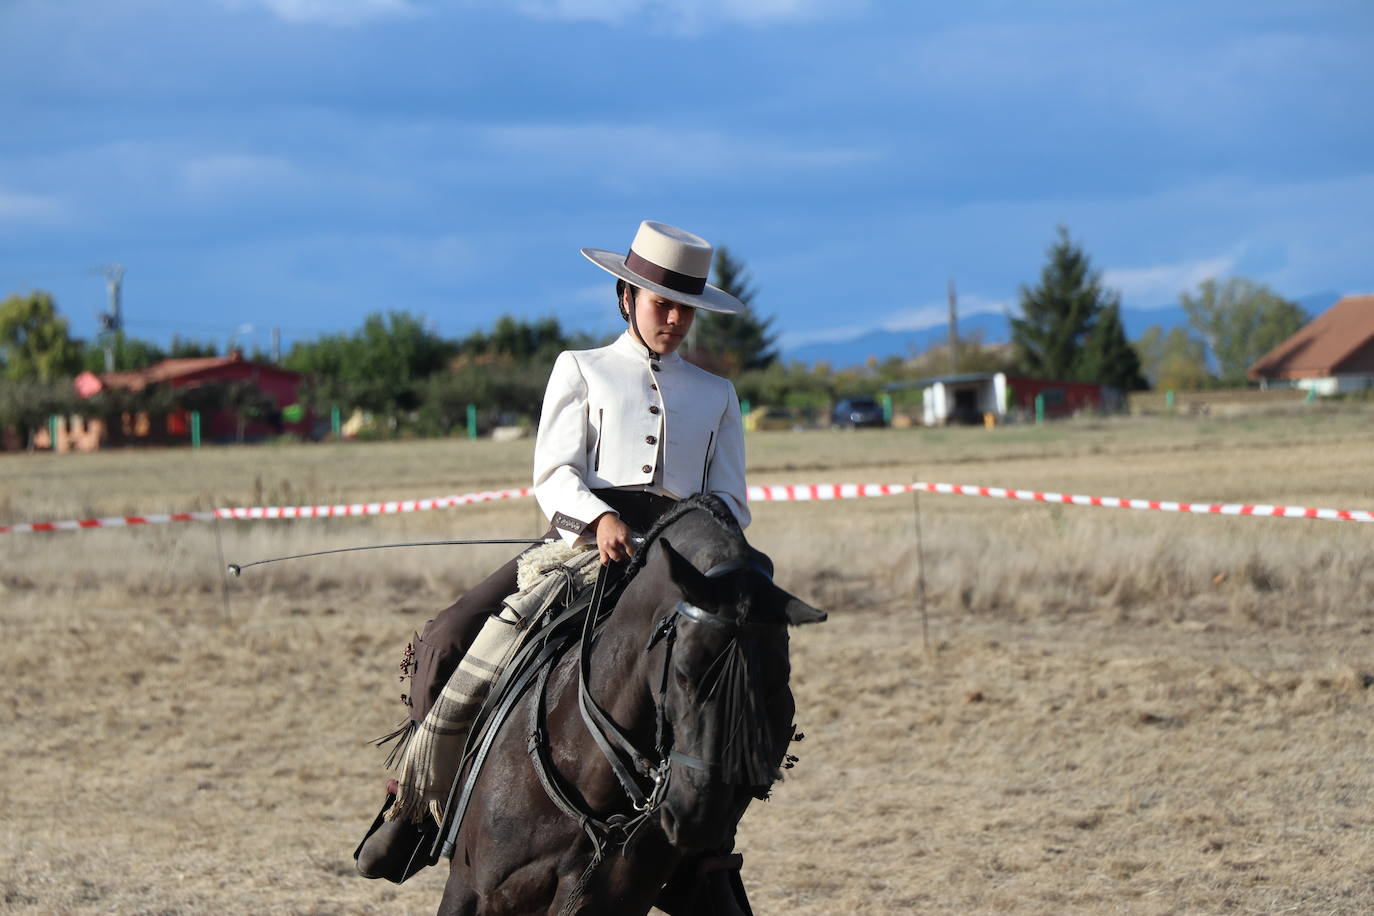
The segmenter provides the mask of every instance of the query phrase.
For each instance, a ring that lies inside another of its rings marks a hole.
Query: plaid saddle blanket
[[[387,813],[388,819],[417,821],[427,813],[439,824],[444,820],[442,807],[459,768],[468,733],[490,690],[525,637],[536,629],[521,624],[538,619],[572,586],[574,590],[595,581],[599,565],[596,545],[576,548],[557,542],[535,547],[521,555],[517,577],[519,591],[504,600],[501,611],[488,619],[431,709],[408,740],[398,762],[396,800]]]

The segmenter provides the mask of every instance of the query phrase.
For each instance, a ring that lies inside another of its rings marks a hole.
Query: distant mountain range
[[[808,344],[782,350],[783,361],[800,361],[810,365],[824,360],[836,369],[864,364],[871,356],[881,360],[894,356],[910,357],[948,342],[947,326],[941,323],[924,328],[897,332],[879,330],[865,333],[849,339]],[[1159,326],[1166,330],[1189,323],[1182,305],[1175,304],[1158,308],[1122,310],[1122,318],[1128,340],[1136,340],[1150,327]],[[984,344],[1006,343],[1010,341],[1010,324],[1005,314],[978,314],[958,318],[958,329],[961,339],[980,334]],[[1295,300],[1313,317],[1322,313],[1340,298],[1338,293],[1324,292],[1299,298]]]

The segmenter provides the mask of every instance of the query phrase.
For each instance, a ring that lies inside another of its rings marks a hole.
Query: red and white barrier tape
[[[0,527],[0,533],[22,533],[99,528],[124,527],[172,522],[213,520],[217,515],[213,512],[182,513],[117,517],[9,525]]]
[[[478,492],[428,499],[350,504],[307,506],[222,508],[211,511],[159,515],[131,516],[0,526],[0,533],[21,533],[135,526],[139,525],[186,521],[291,519],[371,516],[434,510],[497,500],[526,497],[532,494],[530,487],[505,490]]]
[[[1254,504],[1213,504],[1091,496],[942,483],[917,482],[912,484],[841,484],[748,486],[747,497],[750,501],[816,501],[897,495],[918,490],[941,494],[978,496],[1046,503],[1217,515],[1374,522],[1373,511]],[[518,488],[416,500],[313,506],[220,508],[213,511],[106,518],[0,526],[0,533],[20,533],[132,526],[185,521],[329,518],[395,514],[430,510],[531,496],[531,488]]]
[[[494,491],[486,491],[443,497],[415,500],[380,502],[360,504],[313,506],[230,508],[215,510],[214,517],[239,520],[325,518],[394,514],[433,510],[498,500],[520,498],[532,495],[530,487]]]
[[[821,484],[809,485],[748,486],[747,497],[749,501],[805,501],[842,499],[896,495],[911,491],[914,485],[896,484]]]
[[[750,501],[805,501],[893,495],[917,490],[940,494],[965,495],[1059,504],[1219,515],[1374,522],[1374,512],[1367,511],[1258,504],[1223,504],[1103,497],[943,483],[918,482],[905,485],[802,485],[749,487]]]

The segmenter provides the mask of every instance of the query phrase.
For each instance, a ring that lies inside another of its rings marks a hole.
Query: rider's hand
[[[629,559],[635,550],[631,538],[631,530],[613,513],[604,513],[592,523],[595,534],[601,563],[605,564],[610,562]]]

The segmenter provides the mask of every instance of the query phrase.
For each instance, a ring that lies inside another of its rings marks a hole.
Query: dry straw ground
[[[1374,526],[1327,522],[1197,517],[925,495],[919,502],[931,643],[926,644],[916,594],[914,499],[758,505],[751,538],[776,558],[782,583],[833,612],[831,622],[793,634],[801,762],[769,802],[749,812],[739,837],[758,913],[1354,913],[1374,911],[1374,656]],[[253,569],[222,595],[217,538],[228,560],[395,539],[537,533],[536,511],[528,501],[388,519],[171,525],[145,529],[3,536],[0,602],[5,701],[1,709],[0,909],[25,913],[428,913],[436,906],[443,875],[436,868],[401,887],[357,879],[348,854],[381,798],[380,754],[364,744],[397,719],[395,663],[410,632],[505,555],[500,547],[355,553]],[[755,434],[749,441],[754,483],[941,480],[1108,495],[1374,508],[1374,413],[1348,408],[1214,419],[1153,419],[983,430]],[[0,521],[30,521],[241,504],[418,497],[519,484],[529,463],[529,443],[446,442],[60,456],[0,455]]]

